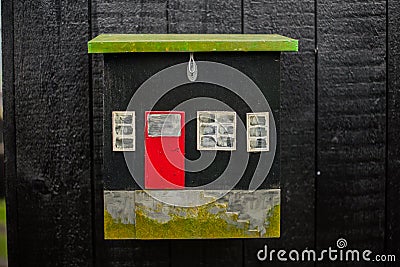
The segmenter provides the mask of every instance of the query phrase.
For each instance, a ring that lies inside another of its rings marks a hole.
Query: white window
[[[112,111],[112,125],[113,147],[113,151],[135,151],[135,111]]]
[[[261,112],[259,113],[247,113],[247,152],[256,152],[269,151],[269,112]]]
[[[148,136],[152,137],[173,136],[177,137],[181,136],[181,114],[157,114],[153,113],[148,115]]]
[[[197,146],[198,150],[222,150],[229,151],[236,150],[236,112],[220,111],[198,111],[197,114]]]

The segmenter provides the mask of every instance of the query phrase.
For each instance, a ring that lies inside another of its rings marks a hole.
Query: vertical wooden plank
[[[4,158],[4,137],[1,133],[0,137],[0,189],[0,198],[5,198],[6,194],[6,183],[5,172],[4,167],[5,169]],[[0,122],[0,130],[2,134],[3,132],[4,134],[4,113],[2,113],[2,116]],[[0,51],[0,81],[2,84],[2,65],[3,67],[2,60],[2,53]],[[1,101],[2,99],[0,106],[1,106],[1,110],[4,111],[3,101],[3,97],[1,92]],[[2,42],[1,34],[2,30],[1,22],[0,23],[0,42]],[[1,16],[1,0],[0,2],[0,16]],[[2,88],[2,85],[0,85],[0,88]],[[0,21],[1,21],[1,17],[0,17]]]
[[[242,24],[241,21],[241,0],[219,0],[215,1],[205,0],[200,1],[190,0],[184,1],[170,0],[168,6],[168,27],[169,33],[240,33]],[[199,240],[193,241],[189,240],[181,241],[178,240],[171,242],[171,266],[242,266],[242,249],[243,241],[235,239],[236,240]]]
[[[282,66],[281,79],[281,186],[282,190],[281,215],[281,238],[277,240],[245,240],[245,263],[251,265],[262,265],[267,263],[258,261],[256,254],[266,243],[270,249],[286,248],[284,249],[314,247],[314,184],[315,158],[315,48],[314,1],[308,0],[304,1],[288,0],[283,1],[275,0],[264,0],[260,1],[244,0],[244,33],[276,33],[299,39],[299,53],[283,53],[281,57]],[[313,263],[302,262],[303,266],[312,266]],[[277,262],[272,262],[273,266],[280,264]]]
[[[385,129],[386,125],[385,70],[386,4],[384,0],[371,2],[359,1],[344,2],[339,0],[331,1],[320,0],[318,4],[317,12],[318,38],[318,86],[318,169],[320,173],[317,184],[317,234],[318,248],[334,247],[338,238],[346,238],[349,248],[368,249],[376,253],[383,250],[384,242],[385,208]],[[367,266],[365,262],[358,263],[352,262],[348,266]],[[337,262],[330,266],[340,266]]]
[[[18,238],[14,251],[16,258],[14,262],[16,266],[92,266],[90,146],[88,71],[88,60],[86,44],[88,40],[88,1],[64,1],[42,0],[33,2],[13,1],[14,6],[15,120],[16,139],[15,143],[17,176],[13,178],[13,173],[8,177],[9,189],[16,187],[17,199],[10,199],[17,202],[10,204],[10,219],[16,218],[13,213],[18,212],[16,221],[10,223],[17,224]],[[7,109],[12,112],[12,106],[8,104]],[[12,102],[12,96],[8,95],[7,100]],[[10,238],[15,238],[11,233]]]
[[[96,266],[168,266],[170,257],[170,241],[162,240],[142,241],[136,240],[114,241],[104,241],[103,228],[103,180],[102,163],[103,159],[102,155],[103,147],[103,93],[104,85],[103,74],[104,70],[103,57],[98,55],[92,55],[92,80],[93,100],[92,107],[93,111],[94,159],[95,191],[95,213],[96,251]],[[105,0],[91,0],[92,38],[103,33],[167,33],[167,0],[132,1],[128,0],[109,1]]]
[[[388,1],[388,45],[387,49],[388,61],[387,60],[388,68],[388,123],[387,127],[388,131],[387,147],[388,151],[387,189],[386,238],[387,253],[395,254],[397,258],[400,257],[400,210],[397,203],[400,198],[400,145],[398,135],[400,131],[400,51],[400,2],[396,1]],[[397,266],[394,262],[386,266]]]
[[[14,18],[13,1],[3,0],[5,1],[1,1],[2,9],[1,17],[2,21],[2,61],[3,67],[2,80],[4,119],[4,131],[5,173],[7,181],[6,184],[7,212],[7,227],[8,237],[7,241],[8,249],[8,260],[9,266],[17,266],[18,262],[18,258],[17,254],[18,248],[18,235],[17,228],[18,224],[17,207],[17,197],[16,190],[17,186],[16,179],[16,162],[15,139],[15,101],[14,78]]]
[[[126,0],[109,1],[105,0],[92,0],[92,26],[95,35],[103,33],[166,33],[167,29],[167,21],[166,16],[167,0],[149,0],[145,1],[135,0],[134,1]]]
[[[203,0],[199,1],[193,0],[180,1],[174,0],[170,0],[168,7],[168,29],[169,33],[219,33],[223,34],[232,33],[240,33],[242,29],[241,0]]]

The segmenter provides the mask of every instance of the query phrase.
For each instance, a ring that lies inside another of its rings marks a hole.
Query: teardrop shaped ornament
[[[198,75],[198,71],[196,62],[195,62],[193,53],[190,53],[190,59],[188,63],[187,70],[187,76],[189,80],[189,81],[193,82],[196,81]]]

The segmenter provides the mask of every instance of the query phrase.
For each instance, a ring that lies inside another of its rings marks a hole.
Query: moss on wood
[[[136,212],[137,233],[137,237],[143,239],[159,239],[166,238],[170,239],[191,238],[222,238],[245,237],[245,230],[228,224],[227,222],[216,215],[211,214],[205,210],[201,209],[197,217],[182,217],[174,216],[168,223],[161,223],[147,217],[140,212]],[[248,237],[252,237],[248,234]],[[257,237],[255,234],[253,237]]]
[[[131,239],[135,238],[135,225],[133,224],[124,224],[112,218],[112,216],[105,209],[104,214],[104,238],[107,239]]]

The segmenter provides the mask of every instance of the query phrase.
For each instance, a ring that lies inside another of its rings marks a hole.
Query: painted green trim
[[[275,34],[102,34],[88,42],[88,53],[118,53],[141,52],[214,52],[237,51],[265,51],[294,52],[298,51],[298,40],[293,39]]]

